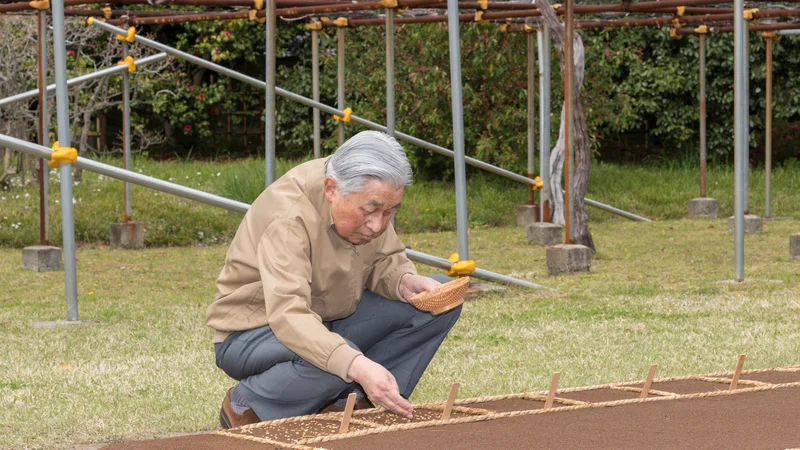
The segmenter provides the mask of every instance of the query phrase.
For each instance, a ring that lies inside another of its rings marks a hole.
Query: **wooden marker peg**
[[[548,409],[552,407],[556,394],[560,377],[560,372],[555,372],[552,377],[548,393],[544,407],[544,409]]]
[[[443,411],[441,418],[441,420],[448,420],[450,417],[452,411],[453,405],[457,395],[459,387],[460,387],[460,383],[456,382],[451,385],[451,386],[448,398]]]
[[[738,359],[733,377],[730,386],[729,391],[736,390],[737,386],[745,360],[746,354],[740,354]]]
[[[341,425],[338,434],[348,433],[349,425],[354,407],[356,400],[356,393],[351,393],[348,395],[347,402],[345,408]]]
[[[652,364],[649,369],[648,374],[646,379],[641,393],[640,398],[647,398],[650,389],[657,369],[657,364]]]

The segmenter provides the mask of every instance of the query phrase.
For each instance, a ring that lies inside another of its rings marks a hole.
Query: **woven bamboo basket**
[[[434,292],[423,292],[416,295],[410,300],[411,305],[421,310],[430,312],[435,315],[443,313],[452,309],[463,303],[465,294],[470,282],[470,277],[462,277],[441,285]]]

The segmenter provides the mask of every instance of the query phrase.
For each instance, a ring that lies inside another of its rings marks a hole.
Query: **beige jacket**
[[[329,202],[324,197],[323,186],[326,159],[318,159],[298,165],[274,183],[255,200],[246,214],[229,248],[223,269],[216,282],[216,297],[207,310],[207,325],[216,330],[214,342],[222,342],[230,332],[257,328],[268,324],[278,340],[308,362],[349,382],[347,372],[353,360],[361,353],[348,345],[342,337],[329,331],[321,322],[345,318],[354,312],[365,288],[395,301],[401,297],[398,291],[400,278],[407,273],[417,274],[415,268],[405,255],[405,248],[390,225],[381,236],[366,244],[355,246],[339,236],[335,231]]]

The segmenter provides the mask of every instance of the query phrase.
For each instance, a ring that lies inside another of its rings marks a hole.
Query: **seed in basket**
[[[433,314],[440,314],[450,310],[462,304],[464,300],[464,296],[469,285],[470,277],[462,277],[441,285],[434,292],[423,292],[416,295],[410,300],[410,304],[418,309],[430,312]]]

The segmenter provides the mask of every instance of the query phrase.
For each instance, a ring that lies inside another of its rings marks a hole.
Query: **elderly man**
[[[349,392],[355,392],[359,398],[357,405],[368,408],[370,400],[402,416],[411,418],[414,410],[407,400],[432,358],[460,314],[460,307],[437,316],[417,310],[406,302],[419,292],[435,290],[440,281],[418,275],[390,223],[412,178],[412,170],[402,147],[392,138],[380,132],[365,131],[345,142],[330,158],[310,161],[295,167],[264,191],[252,204],[233,239],[217,284],[217,293],[207,312],[207,324],[216,331],[214,338],[217,366],[239,383],[227,392],[219,415],[222,428],[311,413],[343,405]]]

